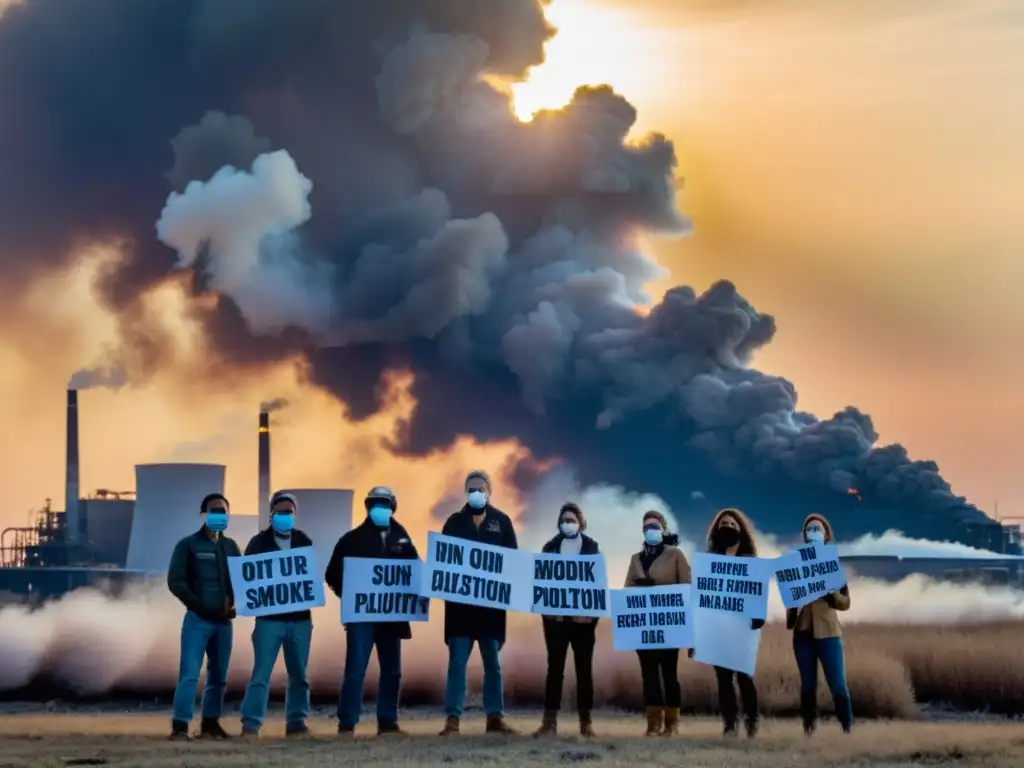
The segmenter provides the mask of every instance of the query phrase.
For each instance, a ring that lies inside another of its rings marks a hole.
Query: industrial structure
[[[142,464],[135,467],[136,491],[113,491],[102,489],[85,497],[80,493],[78,391],[68,389],[66,407],[65,511],[54,510],[49,498],[41,510],[31,513],[26,525],[8,528],[0,532],[0,600],[39,601],[82,587],[93,586],[116,592],[132,581],[165,572],[175,542],[199,529],[199,503],[207,493],[224,492],[226,475],[225,465],[172,463]],[[352,491],[337,489],[293,490],[300,504],[300,526],[312,536],[323,568],[338,537],[352,526]],[[229,533],[243,547],[267,521],[267,506],[270,496],[270,415],[261,409],[258,426],[258,514],[243,515],[233,508]]]
[[[859,555],[841,557],[845,571],[862,577],[889,582],[897,582],[916,574],[940,581],[960,583],[967,582],[996,586],[1005,586],[1024,588],[1024,557],[1017,556],[997,557],[933,557],[885,555]]]

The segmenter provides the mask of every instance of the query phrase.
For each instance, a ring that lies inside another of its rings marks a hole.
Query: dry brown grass
[[[1024,656],[1020,651],[1024,621],[994,624],[949,626],[850,625],[844,629],[847,675],[856,714],[860,717],[914,718],[923,703],[941,704],[965,711],[985,710],[1000,714],[1024,714]],[[764,629],[756,676],[762,712],[777,716],[796,715],[799,698],[799,680],[793,656],[790,633],[774,622]],[[611,652],[610,633],[605,626],[594,665],[598,704],[638,710],[642,705],[636,654]],[[503,653],[507,696],[518,705],[541,706],[545,663],[543,645],[535,642],[530,652],[516,649],[513,638]],[[717,692],[713,670],[683,658],[679,664],[685,708],[692,713],[716,712]],[[819,704],[827,712],[832,703],[822,677],[819,681]],[[567,670],[566,701],[572,701],[571,661]],[[423,692],[418,701],[439,701],[439,694]],[[479,689],[479,669],[472,682]]]
[[[421,719],[406,723],[413,737],[378,739],[367,734],[345,744],[333,738],[333,722],[313,722],[315,740],[297,742],[280,739],[281,723],[272,721],[266,728],[269,735],[258,743],[169,742],[163,739],[168,724],[166,716],[119,715],[107,716],[18,715],[0,717],[0,767],[93,765],[161,767],[195,765],[211,768],[226,766],[319,766],[334,765],[447,766],[451,768],[546,766],[584,762],[593,765],[699,766],[706,768],[808,768],[868,766],[875,768],[915,765],[948,765],[1017,768],[1024,763],[1024,725],[869,723],[859,727],[854,737],[845,736],[832,726],[806,740],[795,721],[767,721],[757,741],[721,739],[716,720],[686,719],[679,739],[645,739],[636,736],[644,727],[639,717],[600,717],[594,722],[600,737],[589,743],[574,737],[542,739],[484,736],[479,718],[467,719],[464,735],[450,740],[433,736],[441,721]],[[533,718],[512,723],[524,732],[537,725]]]

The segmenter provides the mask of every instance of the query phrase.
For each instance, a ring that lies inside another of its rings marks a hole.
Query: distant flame
[[[854,496],[858,501],[862,501],[862,497],[859,492],[857,488],[849,488],[845,491],[847,495]]]

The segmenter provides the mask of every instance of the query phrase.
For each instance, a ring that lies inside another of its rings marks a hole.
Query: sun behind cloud
[[[510,85],[515,115],[525,123],[542,109],[556,109],[567,104],[578,87],[584,85],[609,85],[623,94],[638,95],[650,87],[645,57],[649,30],[642,29],[627,2],[615,7],[606,0],[553,0],[544,13],[558,31],[545,45],[545,62],[530,69],[525,81]]]

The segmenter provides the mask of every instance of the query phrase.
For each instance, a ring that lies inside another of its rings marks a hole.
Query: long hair
[[[707,535],[707,552],[714,552],[713,538],[723,518],[730,517],[736,521],[739,527],[740,539],[736,554],[738,556],[744,556],[757,557],[757,547],[752,525],[749,520],[740,510],[733,508],[726,508],[719,511],[712,522]]]
[[[812,513],[805,518],[801,532],[804,538],[808,524],[812,521],[816,521],[821,523],[824,529],[825,537],[825,543],[832,543],[834,540],[834,532],[828,520],[822,515],[818,513]]]

